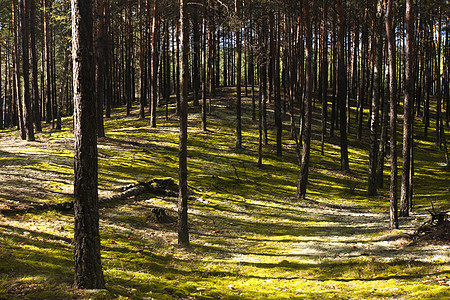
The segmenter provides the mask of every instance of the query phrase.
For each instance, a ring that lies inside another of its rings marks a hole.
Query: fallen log
[[[99,204],[104,204],[116,201],[124,200],[128,198],[138,196],[142,194],[149,193],[159,196],[174,197],[178,197],[178,187],[172,178],[162,179],[156,178],[146,182],[140,182],[128,185],[122,188],[122,192],[106,198],[99,198]],[[31,212],[39,212],[47,210],[54,210],[63,212],[73,210],[74,206],[74,202],[72,201],[56,204],[54,203],[44,203],[32,204],[24,208],[10,208],[1,210],[0,213],[4,215],[10,215],[23,214]]]

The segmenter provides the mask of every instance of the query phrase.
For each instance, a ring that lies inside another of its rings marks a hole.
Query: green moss
[[[73,277],[73,251],[71,241],[73,234],[73,215],[51,211],[12,217],[0,216],[0,298],[161,299],[193,298],[204,299],[376,299],[384,298],[431,299],[448,297],[449,262],[434,260],[421,247],[411,248],[402,245],[405,228],[392,232],[387,229],[388,189],[388,167],[386,163],[384,186],[375,197],[367,197],[368,150],[367,141],[357,141],[352,128],[349,135],[350,174],[340,172],[339,139],[328,139],[324,147],[324,155],[320,155],[320,142],[313,139],[307,200],[295,200],[299,168],[294,143],[285,129],[283,157],[276,156],[274,131],[269,130],[269,145],[263,147],[263,167],[257,167],[257,124],[244,114],[243,133],[244,149],[235,152],[234,111],[214,105],[212,115],[208,117],[208,132],[201,132],[198,108],[191,108],[188,151],[189,189],[196,200],[189,200],[189,217],[191,248],[187,251],[177,249],[176,223],[161,224],[148,218],[152,207],[164,207],[169,215],[176,220],[176,198],[147,195],[103,205],[100,210],[100,229],[103,265],[108,291],[83,292],[71,289]],[[118,193],[121,186],[160,177],[177,179],[178,175],[178,120],[173,113],[167,121],[160,116],[157,128],[150,128],[148,119],[138,120],[137,109],[127,118],[124,108],[113,109],[113,117],[105,121],[106,137],[98,140],[100,198]],[[47,126],[37,137],[44,143],[36,143],[0,158],[0,164],[17,168],[29,177],[40,175],[40,180],[32,184],[33,188],[40,187],[48,192],[39,201],[50,202],[69,201],[73,177],[73,137],[70,118],[64,118],[62,131],[54,132]],[[442,154],[434,148],[434,143],[416,137],[414,206],[422,214],[432,201],[438,207],[448,207],[450,178],[442,166]],[[0,140],[10,140],[17,132],[1,132]],[[30,190],[25,199],[37,201]],[[416,123],[416,132],[421,132],[421,125]],[[415,253],[423,253],[421,258],[414,257]],[[402,220],[402,226],[411,220]],[[249,105],[247,97],[243,104]]]

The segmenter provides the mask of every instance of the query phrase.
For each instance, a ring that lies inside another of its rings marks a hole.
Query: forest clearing
[[[45,211],[0,217],[1,274],[0,299],[59,299],[64,298],[87,299],[322,299],[369,299],[390,298],[413,299],[444,299],[450,295],[450,245],[423,241],[415,244],[409,237],[429,216],[430,200],[438,208],[448,208],[450,178],[444,168],[442,154],[428,139],[416,138],[416,164],[414,208],[410,218],[400,218],[400,230],[389,230],[389,187],[381,189],[376,197],[367,197],[367,146],[350,136],[350,160],[352,172],[347,175],[339,170],[339,150],[332,140],[326,146],[324,156],[320,155],[320,142],[314,139],[312,144],[310,194],[304,201],[295,198],[298,175],[298,164],[294,143],[286,132],[286,148],[282,159],[276,156],[273,131],[264,150],[263,168],[257,168],[257,126],[248,118],[243,119],[243,150],[235,152],[231,104],[233,90],[224,88],[213,102],[208,132],[202,131],[199,108],[190,107],[188,159],[189,181],[189,226],[192,246],[187,250],[177,248],[176,216],[177,198],[145,194],[100,205],[101,254],[107,290],[85,291],[73,289],[73,212]],[[47,125],[34,142],[21,141],[17,131],[0,132],[1,148],[0,172],[2,213],[11,208],[24,208],[37,202],[57,203],[71,201],[73,192],[73,135],[71,118],[64,118],[62,131],[53,131]],[[161,127],[150,128],[148,120],[137,120],[137,108],[128,118],[124,109],[115,109],[111,119],[105,120],[106,138],[99,139],[99,194],[102,199],[120,193],[123,186],[156,178],[177,178],[178,123],[172,103],[168,120],[164,119],[164,109],[159,110]],[[160,222],[151,215],[154,207],[165,208],[168,218],[167,222]],[[243,106],[246,111],[251,108],[251,99],[243,97]],[[316,123],[312,132],[320,132]]]

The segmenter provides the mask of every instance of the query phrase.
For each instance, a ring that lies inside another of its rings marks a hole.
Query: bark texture
[[[86,289],[100,289],[105,287],[100,256],[100,247],[98,201],[98,173],[96,124],[97,120],[97,104],[95,96],[94,75],[95,67],[93,53],[93,24],[92,1],[72,0],[72,36],[74,111],[75,156],[74,169],[75,176],[74,185],[74,209],[75,217],[74,236],[75,258],[75,287]]]

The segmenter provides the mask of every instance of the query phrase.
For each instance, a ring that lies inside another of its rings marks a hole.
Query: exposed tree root
[[[427,221],[418,228],[411,237],[413,239],[413,243],[429,243],[446,244],[450,244],[450,221],[448,217],[448,212],[444,212],[436,211],[433,206],[433,210],[429,211],[431,215],[431,219]]]

